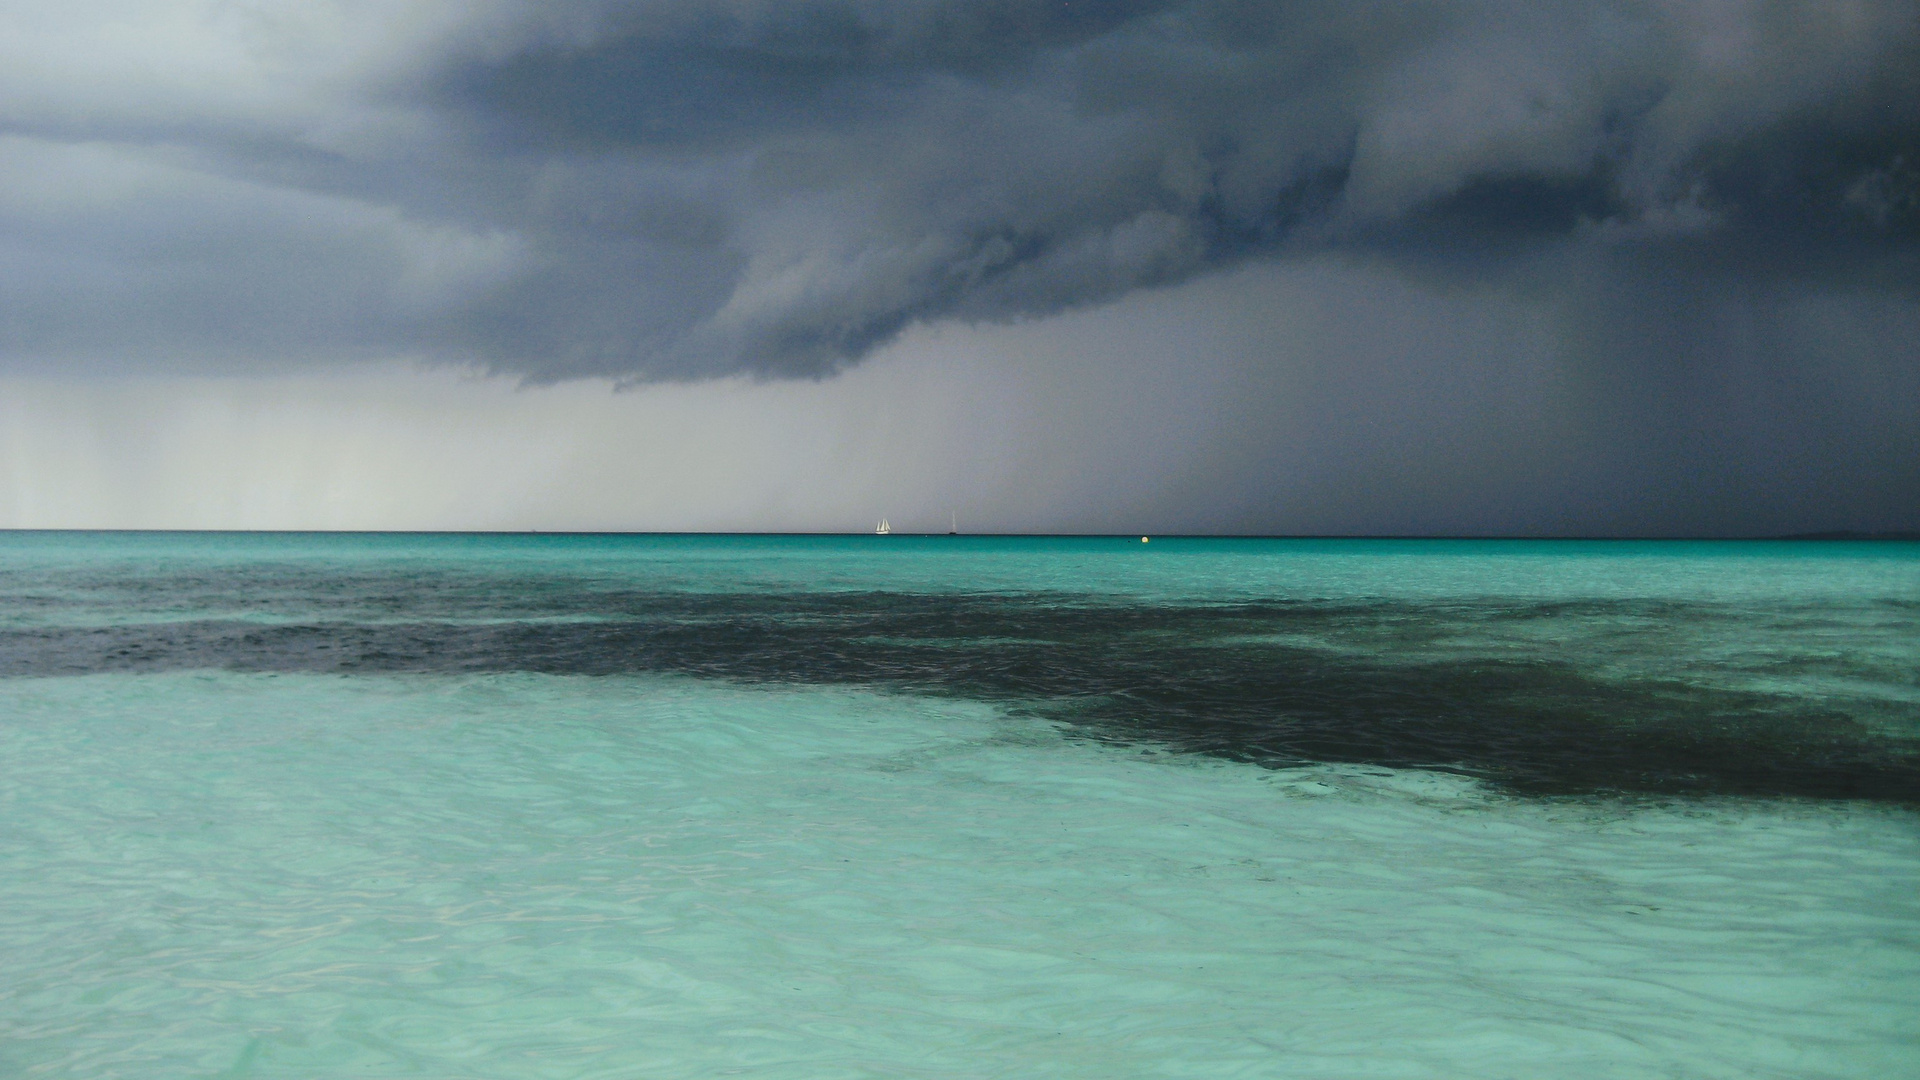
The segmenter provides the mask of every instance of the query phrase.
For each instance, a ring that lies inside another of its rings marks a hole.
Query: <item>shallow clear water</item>
[[[1920,1073],[1920,548],[1913,545],[1449,544],[860,538],[308,537],[10,534],[0,549],[0,1076],[877,1076],[1885,1077]]]

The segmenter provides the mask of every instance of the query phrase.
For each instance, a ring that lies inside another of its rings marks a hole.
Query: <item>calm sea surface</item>
[[[0,533],[0,1077],[1740,1077],[1920,1077],[1920,544],[1152,540],[937,537],[500,536]]]

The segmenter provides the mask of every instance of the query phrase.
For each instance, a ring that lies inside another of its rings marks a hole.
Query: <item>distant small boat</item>
[[[875,533],[879,535],[890,535],[891,529],[889,522],[883,517],[876,526]]]
[[[957,512],[950,512],[950,526],[949,535],[957,535]]]

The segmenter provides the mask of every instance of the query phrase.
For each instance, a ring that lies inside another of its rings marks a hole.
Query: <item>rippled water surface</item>
[[[1920,1074],[1920,549],[1902,544],[1543,544],[935,538],[489,537],[0,534],[0,1076],[821,1077],[825,1076],[1878,1077]]]

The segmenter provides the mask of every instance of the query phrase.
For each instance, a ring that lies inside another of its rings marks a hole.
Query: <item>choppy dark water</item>
[[[83,538],[67,549],[43,535],[0,575],[0,676],[214,670],[358,674],[532,673],[562,675],[672,674],[763,683],[868,687],[977,700],[1058,719],[1094,736],[1277,766],[1316,762],[1445,769],[1532,794],[1703,794],[1920,801],[1920,544],[1509,544],[1162,540],[1156,549],[1126,541],[953,538],[281,538]]]

